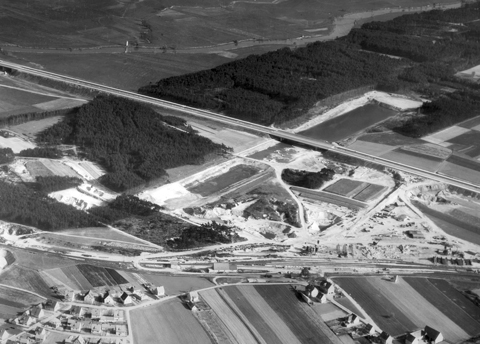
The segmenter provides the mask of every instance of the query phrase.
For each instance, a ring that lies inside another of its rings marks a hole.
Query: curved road
[[[132,92],[79,79],[33,68],[1,60],[0,61],[0,66],[5,67],[29,74],[98,91],[104,93],[113,95],[171,110],[178,111],[190,115],[204,118],[247,129],[252,130],[284,140],[303,145],[316,149],[331,150],[335,150],[342,154],[382,165],[390,168],[459,187],[475,192],[480,192],[480,186],[458,179],[446,176],[441,176],[432,172],[356,151],[348,148],[332,144],[330,142],[308,138],[298,134],[233,118],[220,114],[172,102],[151,97]]]

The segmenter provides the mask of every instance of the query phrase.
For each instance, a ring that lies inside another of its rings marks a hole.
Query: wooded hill
[[[139,103],[120,98],[109,96],[99,96],[92,101],[80,107],[73,113],[65,117],[63,121],[45,130],[36,137],[38,142],[44,144],[56,144],[65,143],[78,145],[85,154],[87,159],[96,161],[109,172],[100,178],[100,182],[115,191],[122,191],[139,186],[158,178],[167,176],[166,169],[188,164],[201,164],[208,154],[219,153],[227,149],[225,146],[216,144],[209,140],[194,133],[184,120],[174,117],[162,116],[150,108]]]
[[[292,50],[286,48],[260,55],[254,55],[208,70],[181,76],[167,78],[139,89],[140,93],[198,107],[219,111],[233,117],[265,125],[280,124],[302,115],[317,101],[336,94],[368,85],[387,91],[397,91],[401,89],[411,89],[424,92],[433,84],[452,87],[462,90],[479,87],[454,78],[455,70],[464,69],[480,63],[480,3],[473,3],[461,8],[443,11],[437,10],[402,16],[386,22],[371,22],[351,31],[347,36],[330,42],[314,43]],[[408,135],[411,123],[400,131]],[[440,123],[450,123],[443,115]],[[403,59],[389,57],[382,54],[395,55]],[[429,120],[436,119],[431,115]],[[467,116],[475,115],[469,112]]]

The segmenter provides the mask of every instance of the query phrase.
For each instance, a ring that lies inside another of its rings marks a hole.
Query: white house
[[[153,295],[160,296],[162,297],[165,296],[165,290],[164,286],[159,286],[157,287],[153,286],[150,290]]]
[[[382,332],[379,337],[379,338],[382,343],[383,344],[392,344],[393,342],[393,337],[386,333],[387,332]]]
[[[132,304],[133,302],[133,301],[132,297],[125,292],[120,296],[120,298],[121,300],[124,305]]]
[[[352,325],[356,325],[360,324],[360,319],[356,314],[352,313],[353,314],[348,315],[346,322],[347,324]]]
[[[115,302],[113,298],[109,292],[106,292],[103,296],[103,304],[108,305],[115,305]]]
[[[194,291],[192,291],[187,294],[187,300],[191,302],[199,302],[199,297],[198,292]]]

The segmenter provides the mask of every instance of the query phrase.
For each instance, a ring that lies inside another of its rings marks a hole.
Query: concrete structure
[[[426,325],[424,331],[425,339],[431,342],[438,343],[443,341],[445,339],[444,338],[441,332]]]

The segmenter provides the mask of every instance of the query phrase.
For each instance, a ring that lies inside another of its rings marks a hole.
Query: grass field
[[[39,120],[26,122],[18,125],[12,126],[8,129],[17,133],[29,136],[29,137],[33,137],[40,132],[53,125],[59,122],[64,116],[55,116]]]
[[[249,178],[259,173],[259,169],[253,166],[246,165],[240,164],[241,165],[236,165],[230,168],[227,172],[217,176],[215,176],[204,181],[197,185],[191,187],[185,186],[190,192],[202,195],[203,196],[207,196],[231,186],[233,184],[240,182]]]
[[[0,286],[0,318],[4,319],[13,317],[17,315],[17,313],[22,311],[29,306],[33,304],[37,304],[46,300],[44,299],[29,293],[14,289],[2,286]]]
[[[443,160],[425,155],[412,152],[408,152],[400,149],[397,149],[381,156],[382,158],[400,163],[411,166],[434,172],[438,169],[441,164],[442,164]]]
[[[80,265],[70,266],[48,270],[44,272],[64,284],[73,289],[80,290],[90,290],[96,287],[113,286],[130,283],[123,275],[112,269],[83,264]]]
[[[314,309],[317,314],[321,317],[323,321],[328,322],[328,321],[336,319],[347,316],[347,313],[342,310],[332,303],[328,302],[330,303],[315,303],[312,308]]]
[[[137,244],[144,244],[146,243],[134,237],[122,234],[122,232],[113,230],[105,227],[90,227],[88,228],[68,229],[55,232],[55,234],[61,234],[70,235],[100,239],[108,239],[127,242]]]
[[[369,142],[361,140],[356,140],[353,144],[349,145],[348,148],[361,152],[376,156],[379,156],[385,154],[394,149],[395,149],[395,146],[384,144],[372,142]]]
[[[206,291],[201,292],[201,297],[223,322],[236,340],[240,344],[258,343],[256,331],[253,331],[252,326],[249,322],[242,319],[235,307],[232,310],[232,301],[227,297],[221,297],[219,293],[214,288]]]
[[[360,141],[370,142],[390,146],[396,146],[416,144],[420,144],[424,143],[422,140],[405,136],[394,132],[385,132],[387,133],[382,133],[366,134],[359,137]]]
[[[323,190],[329,192],[343,196],[349,198],[357,194],[370,185],[368,183],[354,180],[342,178],[333,184],[330,185]]]
[[[10,111],[29,107],[36,104],[41,103],[47,102],[56,99],[52,97],[39,94],[12,88],[6,87],[0,87],[0,117],[3,117],[1,113]]]
[[[438,144],[438,143],[442,143],[446,141],[450,141],[450,140],[467,132],[471,130],[458,126],[452,126],[442,131],[441,131],[425,137],[422,139],[425,141]]]
[[[479,126],[480,124],[480,116],[478,116],[473,118],[459,124],[458,125],[458,126],[469,129],[475,128]],[[474,130],[478,130],[480,129],[476,129]]]
[[[299,194],[299,196],[303,197],[310,200],[323,202],[330,203],[349,208],[356,209],[361,209],[367,207],[366,203],[351,199],[338,195],[320,191],[311,191],[303,188],[293,187],[291,189]]]
[[[43,177],[48,176],[52,176],[55,174],[50,170],[40,161],[28,161],[25,165],[27,169],[31,176],[35,178],[38,176],[42,176]]]
[[[474,169],[464,166],[458,165],[457,163],[453,163],[448,160],[438,171],[438,173],[464,180],[476,184],[480,184],[480,174],[476,165],[470,164]]]
[[[480,332],[480,323],[476,321],[459,306],[457,300],[449,298],[432,284],[428,279],[420,278],[415,278],[405,277],[405,281],[411,286],[431,304],[464,330],[468,334],[462,339],[466,339],[472,336],[477,336]],[[449,333],[446,331],[446,340],[452,340],[448,338]],[[451,294],[447,296],[457,296]]]
[[[353,197],[356,200],[364,202],[368,202],[371,200],[375,199],[387,189],[387,187],[379,185],[374,184],[371,184],[366,188]]]
[[[51,292],[50,287],[44,280],[38,272],[21,266],[13,265],[6,271],[2,273],[0,279],[0,283],[34,292],[46,297],[51,297]]]
[[[397,307],[388,297],[381,293],[372,291],[372,284],[368,282],[368,278],[362,277],[354,278],[338,278],[334,280],[349,294],[350,294],[381,329],[393,336],[401,335],[410,330],[410,331],[422,326],[416,324]]]
[[[299,300],[289,286],[274,285],[274,286],[259,285],[254,288],[277,314],[294,334],[300,342],[304,344],[309,343],[341,344],[341,342],[328,327],[310,307],[305,303]]]
[[[191,311],[181,303],[177,298],[157,305],[136,309],[130,312],[130,316],[132,324],[132,330],[133,338],[135,343],[147,343],[170,344],[188,343],[205,344],[211,344],[211,340]]]
[[[300,343],[292,331],[286,326],[284,324],[281,318],[270,308],[268,304],[258,293],[253,287],[249,286],[224,287],[226,293],[248,320],[254,326],[266,343],[271,344],[279,343],[292,344],[300,344]]]

